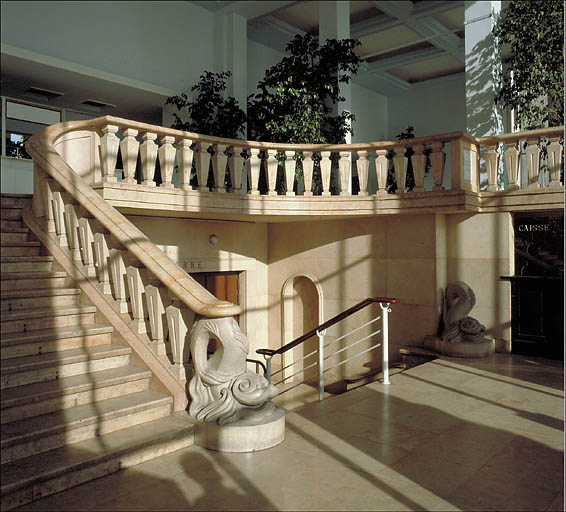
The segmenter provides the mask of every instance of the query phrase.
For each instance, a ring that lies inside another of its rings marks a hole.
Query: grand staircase
[[[172,413],[172,397],[152,389],[151,371],[130,365],[131,348],[119,342],[111,327],[94,307],[81,298],[81,292],[66,272],[57,270],[54,259],[22,223],[20,211],[31,203],[30,196],[0,196],[1,216],[1,462],[1,509],[8,510],[116,471],[193,444],[192,422],[185,413]]]

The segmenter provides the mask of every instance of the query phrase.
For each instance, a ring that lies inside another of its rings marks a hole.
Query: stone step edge
[[[68,447],[64,447],[49,451],[5,465],[13,467],[22,462],[32,468],[41,468],[41,473],[14,481],[2,484],[0,494],[2,498],[2,510],[9,510],[17,506],[21,506],[61,490],[38,496],[29,496],[28,500],[16,504],[12,507],[7,508],[8,503],[4,503],[4,498],[11,494],[26,488],[31,488],[32,493],[39,484],[49,482],[68,474],[128,456],[142,450],[146,451],[147,457],[140,459],[134,456],[132,462],[123,462],[113,465],[113,469],[109,471],[104,470],[99,473],[83,479],[72,484],[69,488],[154,458],[151,454],[155,452],[158,447],[174,443],[174,448],[168,451],[162,452],[159,456],[194,445],[194,423],[189,420],[183,420],[176,414],[117,431],[106,434],[100,438],[106,440],[106,446],[111,445],[114,439],[120,440],[127,431],[129,438],[129,444],[120,443],[120,448],[104,448],[105,451],[93,453],[83,449],[82,458],[69,463],[58,462],[69,448],[80,451],[83,446],[88,446],[92,444],[92,440],[76,443]],[[157,426],[162,426],[163,423],[165,432],[155,432]],[[5,475],[9,475],[2,482],[6,481],[11,472],[6,470]]]
[[[80,304],[75,306],[58,306],[55,308],[33,308],[9,311],[4,311],[2,315],[2,323],[5,323],[13,321],[38,319],[48,317],[55,317],[72,315],[96,313],[97,309],[95,306],[83,305]]]
[[[106,421],[110,421],[168,405],[172,406],[173,400],[171,396],[152,391],[143,391],[132,394],[108,399],[96,403],[112,406],[103,412],[97,410],[90,412],[94,407],[93,403],[78,406],[71,409],[75,413],[81,409],[86,412],[83,417],[75,418],[70,421],[59,411],[3,424],[2,428],[5,432],[7,427],[16,423],[22,425],[28,423],[27,428],[18,435],[3,438],[0,443],[3,450],[13,446],[25,444],[38,439],[55,435],[94,424],[100,424]],[[29,423],[37,422],[39,418],[45,417],[53,414],[54,418],[43,423],[39,429],[29,430]],[[119,404],[128,399],[133,400],[134,403]],[[143,401],[137,401],[140,397]]]
[[[79,288],[38,288],[31,290],[2,290],[0,293],[0,300],[23,298],[36,298],[50,296],[56,296],[79,295],[81,292]]]
[[[78,376],[73,376],[57,379],[58,388],[42,390],[46,383],[36,383],[8,388],[3,391],[0,400],[0,409],[4,410],[16,407],[20,407],[73,394],[86,392],[144,379],[150,379],[152,374],[150,370],[129,366],[99,371],[91,374],[96,377],[88,382],[73,384],[73,379],[76,381]],[[5,398],[8,391],[24,388],[31,388],[37,388],[37,391],[23,395]],[[114,375],[118,370],[124,368],[130,370],[122,375]]]
[[[37,272],[4,272],[0,275],[2,280],[30,279],[60,278],[63,278],[67,276],[66,272],[62,271],[39,271]]]
[[[41,243],[38,241],[10,241],[0,240],[0,247],[40,247]]]
[[[86,326],[72,326],[61,328],[40,329],[32,331],[9,333],[3,334],[0,343],[2,347],[29,343],[48,342],[70,338],[77,336],[84,336],[111,333],[113,332],[113,327],[105,324],[95,324],[97,323]]]
[[[54,260],[53,256],[0,256],[0,263],[15,263],[36,262],[53,262]]]
[[[5,233],[9,234],[12,233],[27,233],[29,232],[29,228],[25,227],[18,227],[20,228],[14,227],[7,227],[1,229],[0,234]]]
[[[2,372],[4,375],[13,374],[52,367],[103,359],[111,357],[117,357],[131,354],[132,350],[130,347],[110,344],[108,345],[101,345],[102,349],[98,351],[94,350],[84,351],[81,353],[77,352],[71,355],[63,355],[68,351],[50,352],[39,355],[11,358],[2,360]],[[68,349],[69,353],[78,349]],[[94,349],[98,347],[90,347]]]

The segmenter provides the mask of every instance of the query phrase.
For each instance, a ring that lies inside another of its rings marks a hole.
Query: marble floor
[[[49,497],[20,509],[33,511],[132,510],[430,510],[514,511],[563,510],[564,482],[564,422],[563,363],[529,357],[496,354],[483,359],[470,360],[441,358],[392,376],[390,387],[377,382],[318,403],[308,404],[288,414],[286,440],[271,450],[247,454],[227,454],[191,447]]]

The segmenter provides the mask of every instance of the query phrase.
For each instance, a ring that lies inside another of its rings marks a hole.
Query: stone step
[[[22,224],[21,219],[18,215],[18,217],[14,219],[10,218],[4,218],[4,215],[2,211],[2,216],[0,219],[0,231],[5,229],[6,228],[17,228],[22,227]]]
[[[148,390],[151,372],[148,370],[127,366],[97,372],[90,374],[78,375],[52,381],[32,384],[5,389],[2,393],[0,401],[0,407],[2,411],[1,423],[7,423],[45,414],[102,400]]]
[[[0,327],[0,332],[5,333],[22,332],[40,329],[78,325],[91,325],[94,323],[97,310],[95,306],[88,306],[80,305],[52,308],[39,308],[7,311],[2,314],[2,321]]]
[[[53,256],[0,256],[0,271],[5,272],[41,271],[52,271]]]
[[[64,271],[52,271],[50,272],[3,272],[0,276],[2,290],[18,290],[44,288],[58,288],[65,287],[67,275]]]
[[[9,208],[1,207],[0,212],[0,218],[4,220],[16,220],[20,221],[21,219],[21,208]],[[1,203],[1,198],[0,201]]]
[[[2,194],[0,197],[0,207],[2,210],[7,209],[20,209],[27,206],[31,204],[32,196],[31,194]]]
[[[1,509],[7,511],[17,507],[95,479],[192,445],[194,439],[192,422],[185,413],[176,413],[166,417],[139,425],[107,434],[99,438],[91,439],[29,457],[20,461],[2,465],[3,475],[1,482]]]
[[[3,424],[0,435],[1,463],[5,464],[47,451],[95,437],[99,437],[108,433],[171,415],[172,397],[152,391],[144,391],[71,408],[26,419]]]
[[[11,311],[36,307],[40,308],[77,305],[81,290],[72,288],[46,288],[48,289],[24,290],[8,290],[0,292],[0,311]]]
[[[110,343],[113,330],[111,326],[96,324],[89,326],[75,326],[46,329],[24,332],[4,334],[0,342],[0,359],[6,359],[37,355],[58,351],[104,345]]]
[[[14,231],[19,228],[13,228],[9,230],[3,230],[0,234],[0,242],[23,242],[28,240],[28,232],[27,228],[21,228],[26,231]]]
[[[41,244],[37,241],[26,242],[0,242],[0,256],[32,256],[39,255]]]
[[[124,366],[129,364],[129,356],[131,349],[122,345],[107,344],[47,353],[38,355],[3,359],[0,362],[1,373],[0,384],[1,389],[57,379]]]

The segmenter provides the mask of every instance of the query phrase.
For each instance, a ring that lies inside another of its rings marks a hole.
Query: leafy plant
[[[511,0],[506,10],[498,17],[494,33],[500,44],[509,44],[512,56],[508,62],[512,73],[504,77],[502,86],[496,98],[498,104],[511,107],[516,111],[515,125],[524,129],[543,128],[547,122],[549,126],[558,126],[564,123],[564,4],[562,0]],[[548,96],[548,102],[540,100]]]

